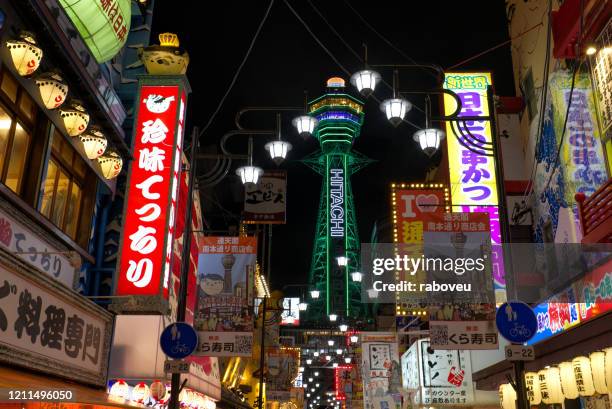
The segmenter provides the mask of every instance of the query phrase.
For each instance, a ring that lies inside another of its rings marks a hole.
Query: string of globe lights
[[[74,99],[65,104],[69,91],[69,87],[58,71],[52,70],[33,76],[39,68],[44,54],[42,49],[38,44],[33,33],[26,31],[21,31],[16,38],[6,40],[5,45],[9,51],[15,71],[22,77],[33,79],[39,91],[40,101],[49,110],[57,110],[62,121],[67,135],[73,138],[78,137],[83,147],[84,152],[88,159],[97,160],[103,177],[107,179],[113,179],[120,173],[124,161],[116,150],[108,148],[108,141],[100,127],[90,124],[90,116],[81,101]]]

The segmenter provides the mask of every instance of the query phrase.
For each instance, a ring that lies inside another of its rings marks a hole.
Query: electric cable
[[[294,15],[300,22],[311,36],[317,43],[329,56],[347,76],[351,77],[351,72],[347,70],[326,46],[325,46],[308,25],[297,12],[290,4],[288,0],[282,0],[285,4]],[[404,121],[418,130],[423,129],[417,125],[406,119],[403,119],[403,123]],[[381,102],[376,96],[372,95],[372,97],[379,103]]]
[[[271,0],[262,19],[251,41],[246,53],[243,58],[234,75],[226,91],[220,101],[215,110],[209,119],[207,123],[198,134],[198,138],[202,136],[207,129],[208,129],[219,112],[221,108],[228,96],[236,82],[238,77],[247,61],[254,46],[264,25],[267,20],[275,0]]]

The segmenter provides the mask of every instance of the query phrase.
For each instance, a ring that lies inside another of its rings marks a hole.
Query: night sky
[[[302,106],[305,89],[311,100],[325,92],[326,79],[335,75],[350,79],[316,42],[281,0],[275,0],[271,13],[237,82],[212,125],[201,139],[203,150],[214,153],[223,134],[234,129],[234,114],[244,106]],[[214,8],[202,10],[202,3],[156,0],[152,42],[157,43],[157,33],[170,31],[179,34],[181,46],[188,50],[191,60],[187,74],[193,90],[189,100],[187,130],[206,124],[230,83],[269,4],[267,0],[214,2]],[[434,63],[446,68],[508,39],[504,2],[500,0],[465,0],[458,3],[440,0],[427,1],[351,2],[352,6],[377,30],[408,56],[419,62]],[[366,103],[365,122],[354,149],[377,161],[353,176],[353,189],[361,241],[368,242],[374,222],[389,216],[389,184],[394,181],[406,182],[423,180],[429,160],[412,139],[415,128],[405,123],[393,129],[371,96]],[[271,277],[272,287],[280,289],[285,284],[307,282],[322,178],[297,160],[316,149],[318,144],[314,139],[305,140],[297,135],[290,123],[293,113],[283,117],[283,139],[294,144],[289,159],[280,166],[288,170],[288,224],[274,227]],[[358,18],[344,0],[311,0],[313,4],[358,54],[363,55],[362,43],[367,43],[370,64],[405,64],[411,62],[383,41]],[[229,225],[237,225],[242,205],[242,186],[234,172],[238,164],[234,163],[229,175],[218,185],[201,193],[204,217],[211,229],[227,229]],[[362,68],[363,64],[337,37],[306,0],[288,0],[316,35],[346,69],[352,73]],[[514,95],[510,49],[507,45],[462,66],[456,70],[484,70],[493,72],[494,87],[497,95]],[[399,71],[400,90],[433,88],[436,83],[428,73],[415,69]],[[243,118],[248,128],[274,129],[274,113],[255,113]],[[266,169],[276,168],[263,147],[268,138],[255,138],[254,164]],[[228,145],[233,152],[246,154],[247,138],[238,136]],[[414,108],[406,118],[422,127],[424,123],[423,114]],[[375,93],[380,100],[391,97],[391,90],[381,83]],[[392,83],[391,70],[379,70],[385,81]],[[417,105],[423,106],[420,98],[407,98]]]

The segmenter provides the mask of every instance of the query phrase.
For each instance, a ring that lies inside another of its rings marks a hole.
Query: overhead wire
[[[207,123],[198,133],[198,138],[201,137],[210,126],[221,109],[224,103],[235,84],[242,70],[248,59],[255,44],[264,25],[268,18],[275,0],[271,0],[262,19],[259,24],[257,29],[241,62],[236,71],[227,89]]]
[[[334,55],[322,42],[316,35],[313,31],[305,21],[299,14],[291,5],[288,0],[283,0],[284,3],[298,20],[302,24],[306,30],[317,43],[328,55],[338,66],[349,78],[352,74]],[[406,119],[402,120],[420,131],[421,127]],[[372,95],[372,97],[379,103],[381,102],[376,96]]]

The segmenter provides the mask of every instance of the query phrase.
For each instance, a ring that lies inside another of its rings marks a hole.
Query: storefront
[[[92,405],[96,408],[126,406],[110,397],[105,390],[113,324],[113,315],[82,295],[87,286],[87,272],[96,259],[94,246],[101,195],[114,195],[115,185],[114,178],[121,170],[127,151],[121,127],[126,111],[81,37],[69,34],[75,29],[56,0],[16,2],[1,0],[0,5],[0,377],[0,388],[33,390],[54,388],[72,393],[66,408]],[[39,403],[27,403],[24,407],[39,407]]]

